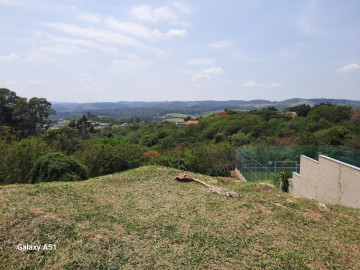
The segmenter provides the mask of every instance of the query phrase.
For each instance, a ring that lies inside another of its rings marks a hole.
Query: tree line
[[[27,183],[37,160],[50,153],[61,153],[76,160],[84,166],[89,177],[114,173],[147,164],[160,165],[217,176],[227,176],[234,167],[236,146],[249,145],[287,145],[291,144],[308,145],[344,145],[360,149],[360,112],[349,106],[339,106],[328,104],[321,104],[314,107],[303,105],[287,108],[281,111],[273,107],[249,111],[229,110],[224,114],[214,114],[200,118],[198,124],[179,126],[172,122],[135,122],[128,126],[122,127],[111,126],[98,129],[91,128],[86,115],[70,122],[69,126],[58,129],[47,129],[49,122],[48,117],[54,113],[49,102],[41,98],[33,98],[29,100],[19,97],[8,89],[0,89],[1,122],[0,138],[0,183]],[[296,112],[296,116],[286,112]]]

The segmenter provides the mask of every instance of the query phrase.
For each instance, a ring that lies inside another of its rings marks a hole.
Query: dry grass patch
[[[196,183],[183,183],[172,180],[181,172],[173,169],[148,166],[117,174],[99,177],[82,182],[66,183],[47,183],[7,188],[0,188],[0,269],[179,269],[256,269],[260,268],[281,269],[360,269],[360,210],[337,206],[328,206],[330,211],[321,211],[315,201],[293,197],[273,188],[258,187],[256,183],[230,183],[226,180],[200,175],[194,176],[212,185],[217,184],[240,193],[242,198],[228,198],[209,193],[205,187]],[[18,251],[15,246],[19,244],[57,244],[57,251]]]

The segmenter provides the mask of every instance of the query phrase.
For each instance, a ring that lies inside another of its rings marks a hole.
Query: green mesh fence
[[[318,155],[324,155],[360,168],[360,151],[358,150],[342,146],[314,145],[295,145],[293,146],[254,146],[238,147],[236,155],[236,167],[248,181],[259,180],[272,180],[278,172],[283,171],[299,172],[300,168],[300,156],[304,155],[316,160],[318,160]]]

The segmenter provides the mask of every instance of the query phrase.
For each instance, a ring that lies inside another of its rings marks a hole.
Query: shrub
[[[48,130],[44,135],[44,139],[49,145],[53,145],[56,149],[56,151],[59,151],[64,153],[68,155],[72,154],[77,151],[80,147],[80,139],[78,134],[76,130],[72,128],[68,127],[60,127],[62,128]]]
[[[235,165],[235,147],[225,143],[220,143],[218,144],[212,144],[194,147],[194,148],[186,150],[185,155],[187,161],[189,162],[191,171],[197,172],[214,176],[230,176],[230,171],[234,169]]]
[[[34,166],[39,157],[40,157],[55,150],[44,142],[38,138],[32,137],[33,138],[24,139],[20,141],[14,141],[9,144],[3,141],[0,144],[0,182],[5,184],[22,183],[29,183],[30,174],[31,170]]]
[[[179,169],[180,170],[189,170],[190,166],[189,161],[184,158],[184,150],[180,148],[181,149],[177,148],[179,149],[167,150],[163,151],[157,158],[153,160],[153,163],[157,165],[170,167]]]
[[[281,171],[279,175],[276,180],[279,182],[280,186],[282,191],[287,192],[289,192],[289,180],[292,176],[292,173],[288,171]]]
[[[36,163],[34,167],[31,172],[30,183],[44,182],[59,181],[78,181],[87,179],[87,175],[86,170],[79,162],[72,158],[60,153],[51,153],[41,157]]]
[[[146,152],[146,148],[138,145],[125,143],[121,143],[116,145],[112,145],[99,143],[92,143],[85,146],[83,151],[76,153],[76,157],[88,168],[89,176],[92,177],[109,174],[126,170],[138,167],[143,163],[142,155]]]

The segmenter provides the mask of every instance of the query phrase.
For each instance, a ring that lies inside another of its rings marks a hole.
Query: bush
[[[152,164],[157,164],[155,165],[170,167],[175,168],[181,170],[189,170],[190,166],[189,162],[185,159],[184,154],[184,150],[182,149],[176,149],[172,150],[166,150],[162,152],[159,156],[154,159]]]
[[[218,144],[212,144],[194,147],[194,148],[186,150],[185,155],[187,161],[189,162],[190,166],[189,170],[213,176],[230,176],[230,171],[234,169],[235,165],[235,147],[225,143],[220,143]]]
[[[289,192],[289,180],[292,176],[292,173],[288,171],[281,171],[279,175],[276,180],[279,182],[280,186],[282,191],[287,192]]]
[[[54,151],[52,147],[49,146],[44,142],[38,138],[32,137],[33,138],[24,139],[20,141],[14,141],[10,143],[6,143],[5,141],[0,141],[0,183],[6,184],[21,183],[29,183],[30,173],[36,162],[40,157],[46,154]]]
[[[58,181],[78,181],[87,179],[87,175],[86,170],[79,162],[72,158],[60,153],[51,153],[41,157],[36,163],[34,167],[31,171],[31,177],[29,183],[45,182]]]
[[[144,147],[137,145],[133,144],[121,143],[116,145],[112,145],[99,143],[90,143],[85,146],[83,151],[76,153],[76,157],[88,168],[89,176],[94,177],[102,175],[110,174],[138,167],[143,164],[143,155],[148,149]]]

